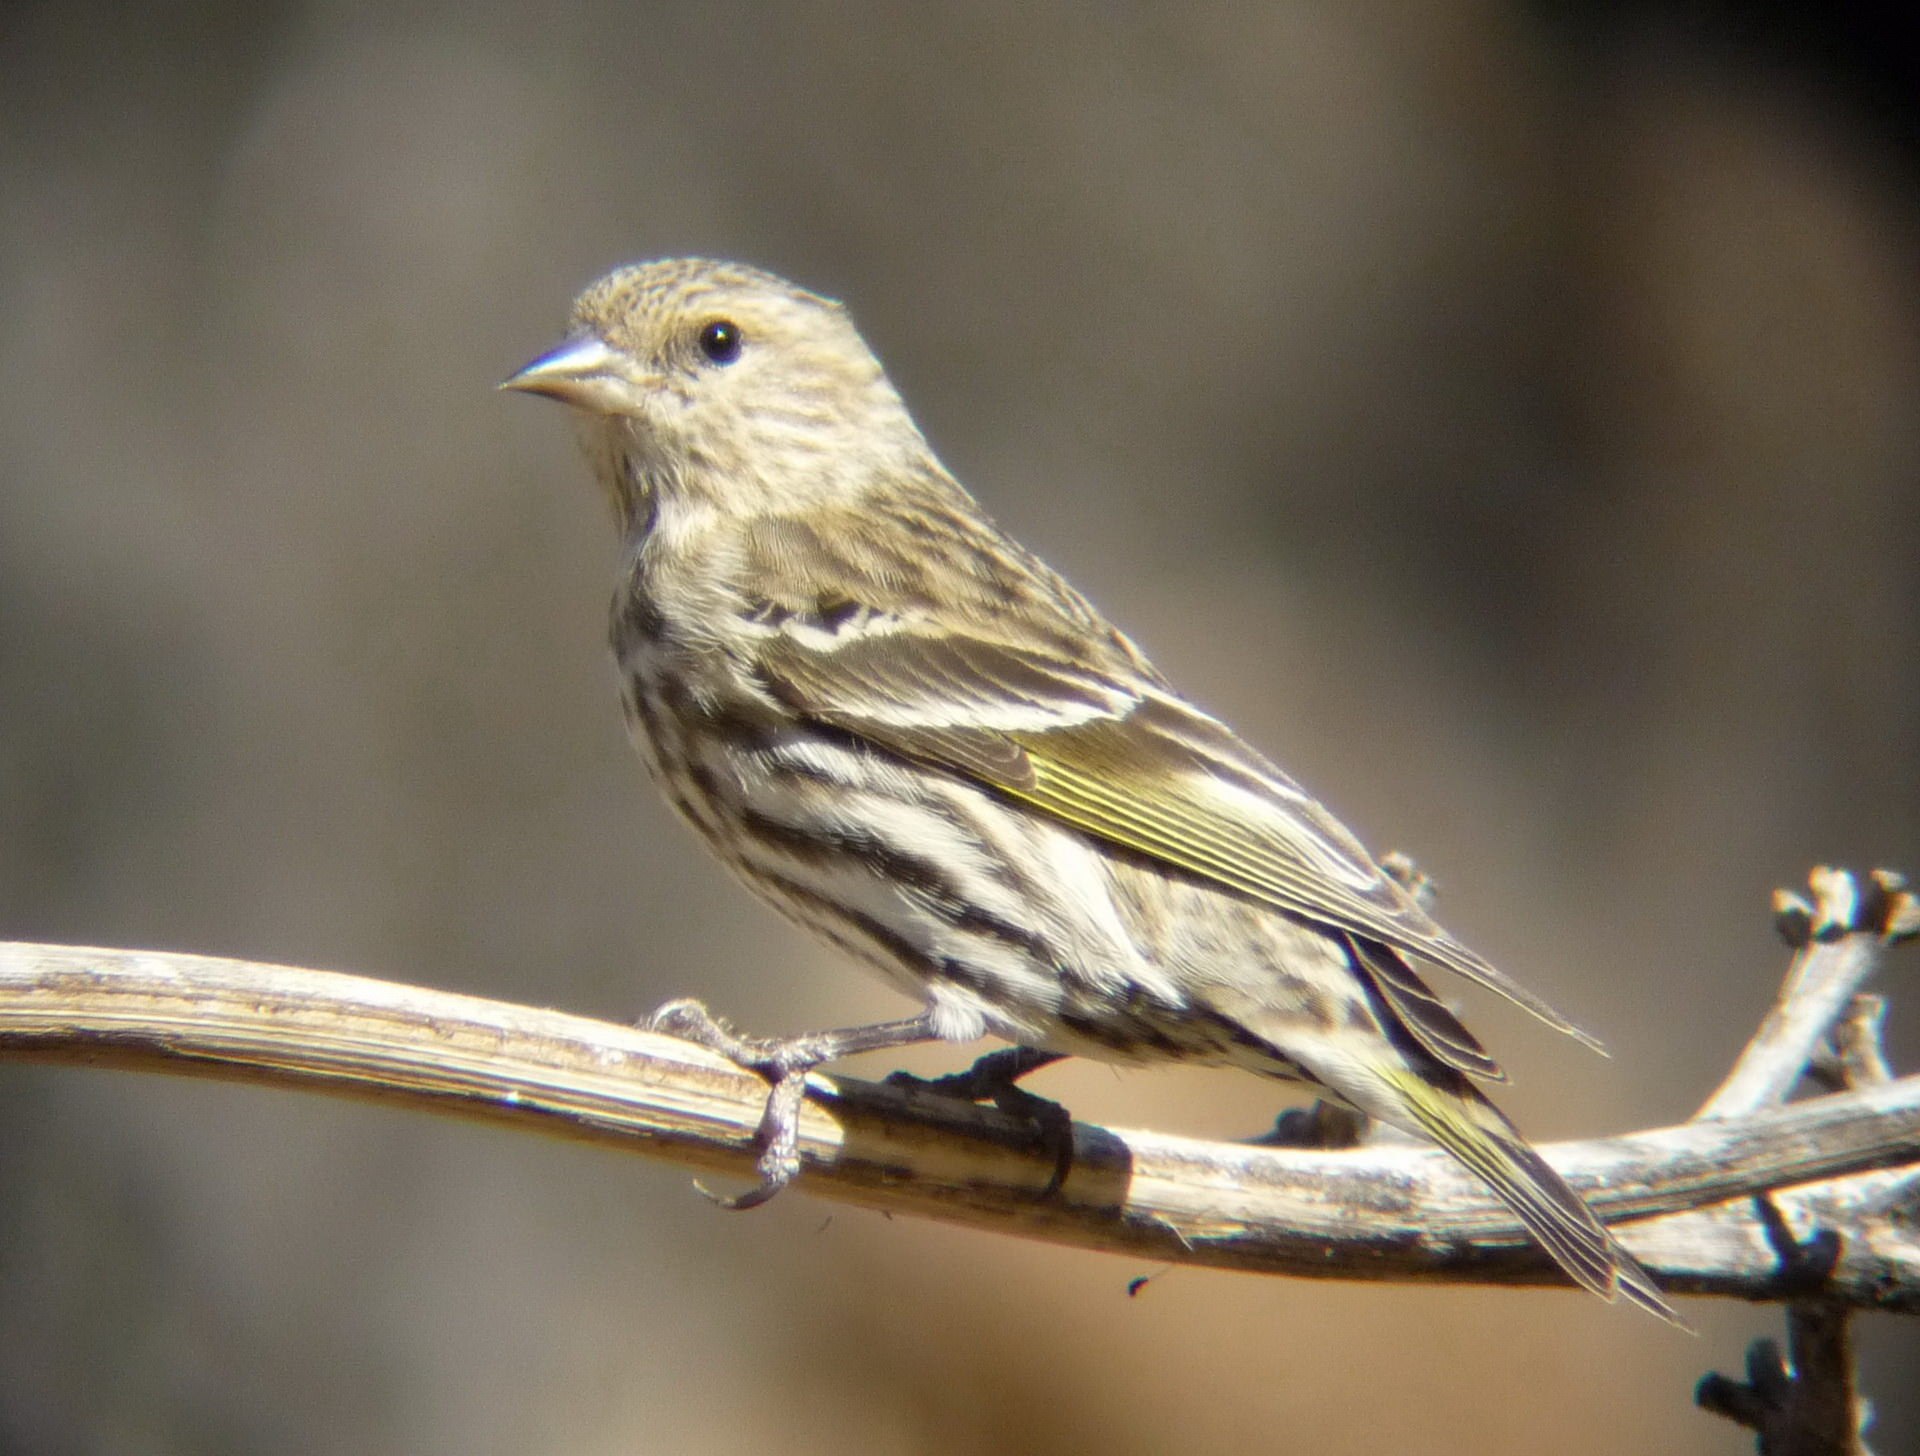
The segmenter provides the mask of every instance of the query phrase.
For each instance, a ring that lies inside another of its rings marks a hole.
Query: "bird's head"
[[[743,264],[676,258],[624,267],[593,283],[575,302],[566,339],[504,381],[502,387],[550,396],[569,405],[583,417],[585,446],[623,514],[631,517],[640,502],[679,497],[732,513],[790,509],[846,496],[926,447],[887,378],[840,304]]]

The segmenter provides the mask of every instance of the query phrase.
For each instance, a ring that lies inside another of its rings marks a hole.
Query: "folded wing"
[[[973,779],[1088,834],[1290,914],[1349,934],[1358,963],[1417,1038],[1444,1062],[1477,1075],[1498,1076],[1494,1062],[1403,958],[1431,960],[1513,1001],[1556,1028],[1598,1049],[1599,1042],[1446,933],[1378,866],[1348,831],[1300,787],[1220,723],[1119,661],[1088,666],[1031,646],[874,621],[865,630],[831,639],[787,633],[771,639],[761,661],[768,688],[794,710],[898,754]]]

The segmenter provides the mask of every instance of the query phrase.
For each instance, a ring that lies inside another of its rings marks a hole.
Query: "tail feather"
[[[1468,1075],[1492,1081],[1506,1081],[1506,1075],[1477,1039],[1416,972],[1406,958],[1390,946],[1349,934],[1343,935],[1356,970],[1369,978],[1408,1032],[1440,1061]]]
[[[1669,1323],[1677,1329],[1690,1334],[1695,1333],[1694,1329],[1678,1316],[1649,1272],[1625,1250],[1618,1250],[1616,1256],[1619,1291],[1629,1302]]]
[[[1509,1207],[1550,1256],[1577,1283],[1610,1302],[1618,1295],[1669,1322],[1686,1329],[1649,1274],[1608,1232],[1577,1192],[1533,1150],[1494,1105],[1457,1073],[1404,1068],[1386,1072],[1385,1079],[1405,1119],[1476,1174]]]

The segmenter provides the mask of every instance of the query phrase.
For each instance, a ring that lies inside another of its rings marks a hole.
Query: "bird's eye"
[[[698,336],[699,347],[709,361],[718,365],[729,365],[740,357],[743,344],[742,333],[738,326],[727,320],[715,320],[703,326]]]

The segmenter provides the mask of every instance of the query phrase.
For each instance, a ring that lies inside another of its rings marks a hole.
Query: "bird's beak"
[[[500,383],[500,388],[544,395],[593,413],[617,413],[630,406],[633,388],[618,365],[618,354],[594,334],[582,334],[533,360]]]

